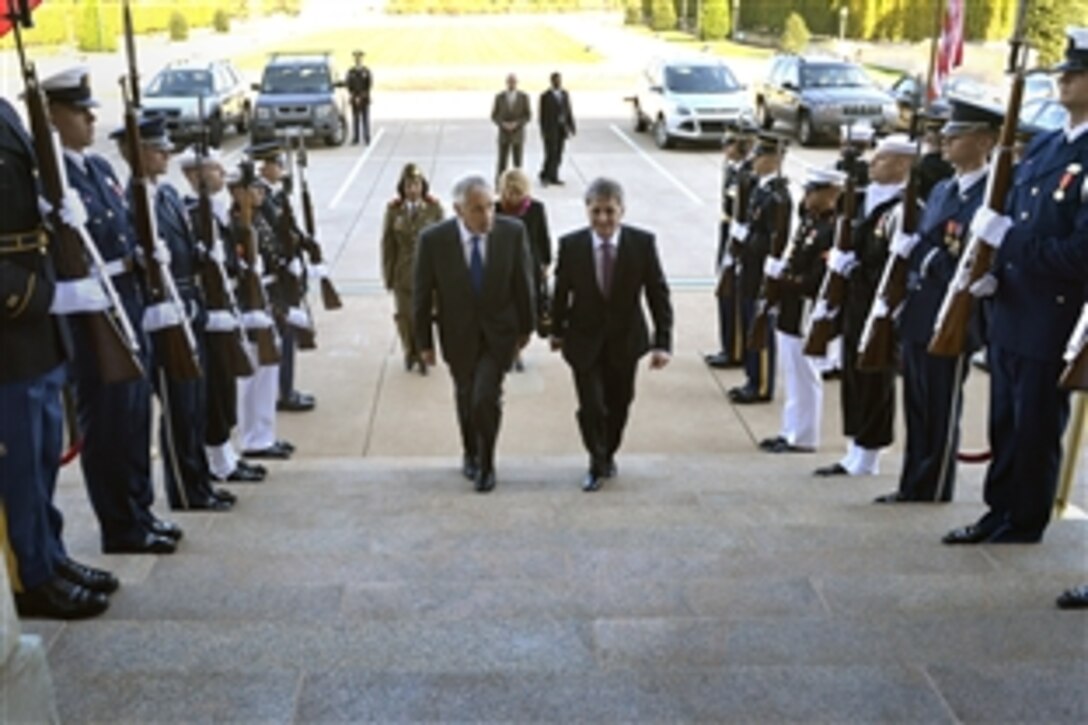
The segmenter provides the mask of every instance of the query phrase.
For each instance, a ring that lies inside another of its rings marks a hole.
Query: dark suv
[[[251,138],[254,143],[271,140],[288,129],[296,130],[303,135],[321,138],[329,145],[342,145],[347,136],[347,96],[344,82],[338,77],[329,53],[310,54],[274,54],[265,67],[261,83],[252,87],[260,93],[255,103],[251,124]]]
[[[156,74],[143,92],[142,110],[145,115],[166,117],[166,125],[172,139],[178,143],[196,139],[203,129],[200,107],[203,96],[203,118],[207,120],[210,145],[219,147],[226,129],[232,126],[241,134],[247,130],[251,104],[250,89],[236,69],[227,61],[192,63],[183,61],[170,64]]]
[[[841,127],[860,121],[868,122],[878,131],[891,130],[897,122],[898,111],[894,97],[874,84],[858,65],[835,59],[789,55],[779,55],[773,58],[767,79],[756,88],[755,102],[757,119],[764,128],[770,129],[776,121],[782,121],[794,129],[803,145],[811,145],[819,136],[838,137]]]

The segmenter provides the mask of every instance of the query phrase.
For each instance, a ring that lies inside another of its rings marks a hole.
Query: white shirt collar
[[[772,173],[767,175],[759,177],[758,182],[758,187],[763,188],[767,187],[778,175],[777,173]]]
[[[599,251],[606,241],[595,232],[596,231],[591,230],[591,234],[594,250]],[[618,228],[608,240],[614,250],[618,249],[620,233],[620,229]]]
[[[901,192],[904,187],[904,183],[890,184],[879,184],[875,182],[870,182],[865,191],[865,201],[864,216],[868,218],[876,208],[887,202]]]
[[[456,219],[465,256],[467,261],[471,264],[472,244],[472,238],[477,235],[481,240],[479,247],[481,259],[486,260],[487,234],[476,234],[469,230],[460,217]]]
[[[84,152],[64,147],[63,150],[64,156],[72,162],[81,172],[86,173],[87,169],[87,161]]]
[[[974,171],[964,174],[955,176],[958,187],[958,191],[960,195],[964,195],[977,183],[982,179],[986,177],[989,172],[989,166],[985,165]]]
[[[1083,122],[1075,127],[1070,126],[1068,121],[1064,130],[1067,143],[1072,143],[1078,140],[1082,136],[1088,133],[1088,121]]]

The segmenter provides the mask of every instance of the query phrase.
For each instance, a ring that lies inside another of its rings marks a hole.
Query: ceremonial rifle
[[[746,346],[749,351],[759,351],[768,347],[770,331],[768,323],[770,312],[776,308],[781,298],[782,285],[779,279],[769,277],[764,274],[761,291],[757,300],[756,307],[747,335]],[[784,199],[780,199],[776,206],[769,252],[769,256],[780,261],[784,256],[789,236],[789,220],[790,204]],[[780,164],[778,172],[779,187],[783,179]]]
[[[110,306],[101,312],[78,313],[77,319],[85,326],[98,363],[98,374],[104,383],[113,383],[138,379],[144,375],[138,339],[96,245],[82,223],[71,225],[63,220],[61,210],[70,191],[58,134],[51,125],[35,66],[27,60],[21,34],[21,27],[32,27],[30,12],[26,0],[8,0],[9,14],[25,89],[24,97],[27,108],[42,194],[51,209],[44,216],[52,238],[51,250],[58,278],[63,281],[82,280],[93,276],[98,280]],[[77,195],[72,202],[82,205]]]
[[[279,270],[277,282],[281,287],[287,304],[286,322],[293,329],[300,350],[316,349],[316,336],[312,317],[305,298],[304,277],[305,272],[301,254],[301,231],[296,223],[291,202],[293,178],[290,174],[282,178],[282,203],[275,230],[283,256],[289,261],[288,266]],[[293,169],[293,149],[288,136],[286,146],[288,153],[288,169]],[[293,268],[298,268],[298,274],[294,273]]]
[[[1064,358],[1067,365],[1060,379],[1062,389],[1088,391],[1088,302],[1082,308],[1082,313],[1070,338]]]
[[[736,274],[736,261],[741,252],[741,246],[731,236],[725,242],[726,249],[720,270],[716,293],[718,297],[732,297]],[[736,193],[730,227],[733,223],[746,224],[748,220],[748,208],[753,182],[752,176],[749,170],[745,168],[743,161],[737,163]]]
[[[302,241],[302,246],[307,252],[312,266],[317,271],[324,310],[339,310],[343,305],[339,294],[325,269],[322,248],[316,238],[316,224],[313,204],[307,180],[306,172],[308,165],[308,157],[305,144],[300,141],[297,156],[297,165],[305,228],[306,235]]]
[[[937,316],[933,336],[928,347],[930,354],[946,357],[955,357],[963,353],[974,302],[971,286],[991,270],[995,249],[972,232]],[[1012,181],[1014,154],[1019,115],[1025,83],[1025,71],[1028,49],[1025,37],[1027,0],[1020,0],[1015,30],[1010,45],[1007,72],[1012,74],[1011,88],[999,142],[994,151],[985,194],[985,205],[999,215],[1004,212],[1006,196]]]
[[[254,205],[251,192],[255,178],[253,163],[246,161],[241,164],[243,193],[238,204],[238,218],[235,225],[239,255],[241,259],[239,266],[239,301],[243,324],[250,339],[257,346],[257,360],[260,366],[277,365],[281,359],[278,340],[262,278],[257,236],[253,226]]]
[[[834,323],[844,300],[846,278],[829,266],[825,272],[810,320],[803,351],[806,356],[821,357],[826,355],[828,343],[834,335]],[[853,231],[857,200],[856,179],[852,169],[848,169],[843,192],[843,205],[842,212],[837,221],[835,236],[835,248],[844,254],[853,250]]]

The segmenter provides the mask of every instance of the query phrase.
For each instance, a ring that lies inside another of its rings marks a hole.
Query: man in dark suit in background
[[[508,159],[512,152],[514,168],[522,168],[525,127],[531,119],[531,104],[527,94],[517,89],[517,76],[511,72],[506,79],[506,89],[495,95],[491,118],[499,130],[498,141],[498,159],[495,183],[507,167]]]
[[[554,184],[562,185],[563,181],[558,178],[558,173],[566,138],[575,136],[575,124],[568,92],[562,88],[561,76],[557,71],[550,75],[550,88],[542,93],[539,100],[538,114],[544,145],[544,159],[539,178],[543,185]]]
[[[423,365],[434,366],[436,358],[432,329],[432,310],[437,304],[437,320],[443,356],[450,369],[454,382],[458,417],[463,447],[463,475],[474,481],[477,492],[486,493],[495,487],[494,450],[501,418],[502,381],[518,350],[525,346],[535,326],[532,259],[524,226],[514,219],[495,215],[493,191],[488,181],[480,175],[468,175],[457,182],[452,190],[456,217],[428,227],[421,233],[415,260],[413,306],[417,346]]]
[[[670,361],[672,316],[669,292],[651,233],[620,224],[624,213],[622,186],[610,179],[598,178],[590,184],[584,196],[590,226],[567,235],[560,240],[552,310],[552,350],[560,350],[572,369],[579,402],[577,420],[591,461],[582,488],[588,492],[599,490],[604,480],[617,474],[614,457],[620,445],[634,391],[637,360],[651,351],[650,369],[661,369]],[[654,322],[654,334],[651,340],[640,304],[644,294]]]
[[[359,144],[361,134],[365,144],[369,145],[370,141],[369,107],[372,82],[372,75],[369,69],[363,63],[364,52],[356,49],[353,53],[355,65],[347,72],[346,83],[350,98],[352,112],[353,144]]]

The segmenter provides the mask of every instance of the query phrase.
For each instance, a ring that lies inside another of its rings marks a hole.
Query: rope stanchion
[[[1084,431],[1086,420],[1088,416],[1088,395],[1082,392],[1074,393],[1074,404],[1059,477],[1059,483],[1054,504],[1054,510],[1055,518],[1061,518],[1068,507],[1074,483],[1077,466],[1082,453]]]

